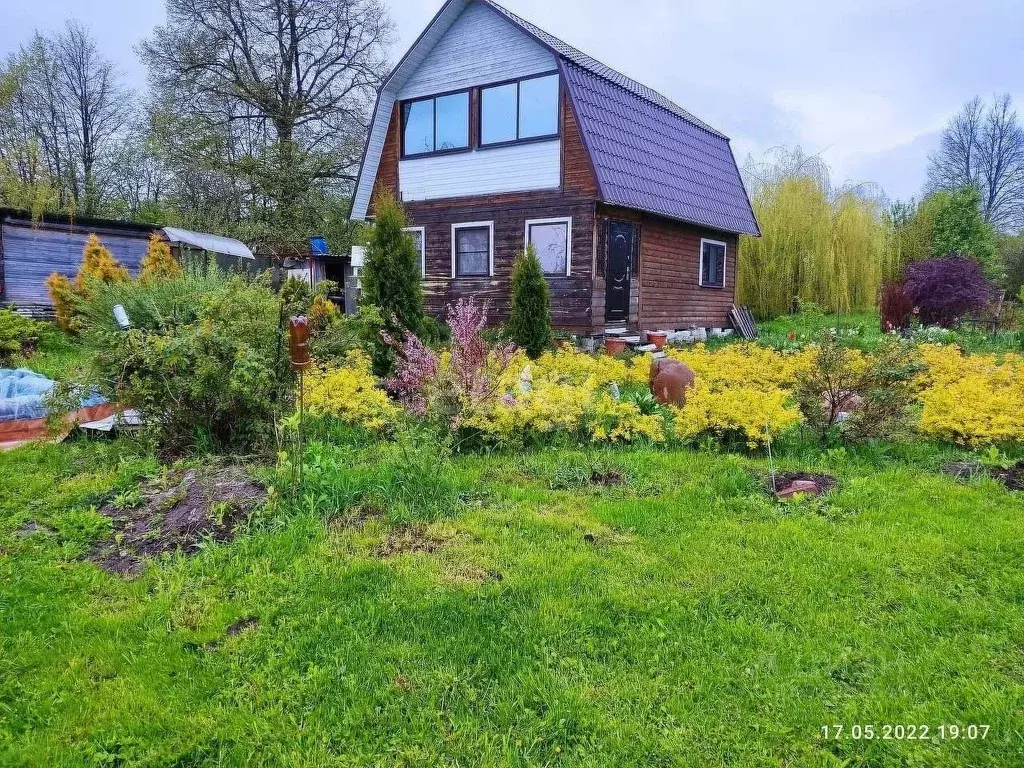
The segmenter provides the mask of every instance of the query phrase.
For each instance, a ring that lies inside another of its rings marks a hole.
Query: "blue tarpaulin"
[[[48,412],[45,401],[54,385],[54,381],[28,369],[0,369],[0,421],[20,419],[35,419],[44,418]],[[94,394],[82,400],[80,407],[88,407],[105,402],[104,398]]]

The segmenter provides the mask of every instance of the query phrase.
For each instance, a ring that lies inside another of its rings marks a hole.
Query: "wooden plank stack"
[[[742,336],[745,340],[753,340],[758,338],[758,330],[750,310],[745,306],[738,307],[733,304],[728,315],[731,323]]]

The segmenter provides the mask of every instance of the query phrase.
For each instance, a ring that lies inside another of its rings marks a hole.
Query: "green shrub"
[[[192,271],[162,281],[99,287],[83,305],[83,337],[93,351],[96,382],[107,396],[125,406],[136,409],[154,426],[163,450],[180,454],[199,447],[220,452],[257,450],[270,445],[275,417],[286,410],[293,377],[286,352],[283,301],[270,290],[266,277],[226,276],[213,269],[200,273]],[[134,326],[127,333],[117,330],[110,310],[114,303],[124,304]]]
[[[400,205],[390,194],[382,194],[376,200],[376,219],[367,248],[365,268],[362,273],[362,302],[379,308],[383,323],[383,329],[392,337],[400,340],[409,332],[418,333],[423,321],[423,305],[420,281],[419,255],[409,234],[404,231],[407,221]],[[377,334],[368,340],[377,376],[388,375],[394,368],[394,350]]]
[[[531,243],[517,258],[513,266],[512,279],[511,311],[508,327],[509,336],[516,345],[525,350],[530,359],[536,359],[551,344],[552,336],[550,314],[550,290],[535,251],[534,247]]]
[[[843,440],[850,442],[898,438],[909,431],[909,410],[915,399],[914,378],[925,369],[913,342],[886,337],[870,355],[844,344],[834,331],[824,330],[818,336],[812,364],[809,368],[798,372],[794,394],[808,425],[824,443],[834,436],[837,428]],[[849,415],[842,421],[844,412]]]
[[[9,309],[0,309],[0,366],[9,365],[15,356],[32,354],[39,340],[40,330],[40,324]]]

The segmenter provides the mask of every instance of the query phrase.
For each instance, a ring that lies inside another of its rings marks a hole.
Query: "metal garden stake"
[[[289,329],[289,350],[292,369],[298,372],[299,382],[299,395],[298,399],[299,417],[297,437],[298,471],[299,485],[302,485],[303,465],[303,431],[304,409],[304,370],[310,366],[311,362],[309,351],[309,330],[308,319],[305,315],[290,318]]]

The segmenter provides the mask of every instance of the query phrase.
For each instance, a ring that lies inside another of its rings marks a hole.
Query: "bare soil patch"
[[[392,529],[385,540],[374,548],[373,553],[376,557],[386,558],[404,554],[421,552],[426,553],[432,553],[443,547],[446,541],[430,535],[422,525],[399,525]]]
[[[592,485],[610,486],[619,486],[627,484],[626,478],[619,470],[610,469],[603,471],[594,471],[589,478]]]
[[[987,467],[978,462],[966,461],[954,461],[942,466],[942,472],[959,480],[967,480],[980,476],[988,476],[1000,482],[1010,490],[1018,492],[1024,491],[1024,460],[1008,468],[996,467]]]
[[[813,483],[819,495],[829,492],[837,486],[836,477],[826,474],[799,472],[790,472],[788,473],[776,473],[774,479],[774,486],[771,476],[767,477],[765,482],[766,490],[769,494],[774,495],[792,486],[795,482],[802,481]]]
[[[35,535],[47,535],[53,533],[53,531],[45,526],[41,525],[35,521],[27,521],[16,531],[16,535],[20,538],[24,538]]]
[[[88,557],[106,570],[124,576],[135,575],[141,571],[145,558],[171,552],[195,553],[204,539],[211,539],[220,543],[231,541],[238,527],[247,520],[251,512],[266,496],[266,489],[248,477],[240,467],[228,467],[209,471],[190,470],[174,475],[166,487],[150,484],[140,488],[142,500],[138,506],[126,510],[110,504],[99,510],[113,522],[113,538],[96,544]]]

